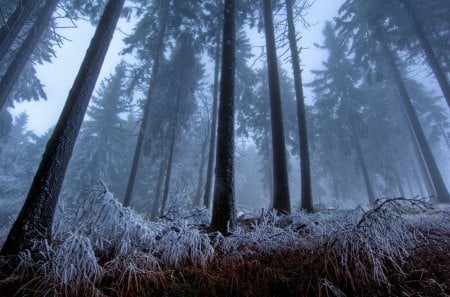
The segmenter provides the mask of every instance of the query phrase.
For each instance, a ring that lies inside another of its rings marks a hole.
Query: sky
[[[17,103],[12,113],[16,115],[24,111],[29,115],[28,128],[40,135],[44,133],[55,124],[63,107],[68,94],[82,61],[85,52],[94,33],[95,28],[87,22],[79,21],[76,28],[62,28],[57,31],[69,39],[60,48],[56,48],[56,56],[51,63],[46,63],[42,65],[36,65],[38,76],[43,84],[48,100],[44,101]],[[326,52],[314,47],[314,43],[321,44],[323,40],[322,31],[325,21],[330,20],[337,15],[337,11],[342,1],[338,0],[316,0],[305,19],[313,26],[308,30],[304,30],[300,26],[296,28],[302,32],[301,46],[304,48],[301,54],[304,82],[309,82],[314,78],[309,71],[321,68],[322,60],[326,59]],[[121,58],[119,53],[123,47],[122,40],[127,32],[131,32],[132,26],[123,19],[119,23],[96,85],[111,73]],[[306,90],[306,100],[310,99],[310,93]],[[60,24],[61,27],[65,27],[69,24]]]

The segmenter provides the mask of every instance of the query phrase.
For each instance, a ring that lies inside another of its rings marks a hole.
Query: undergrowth
[[[274,211],[240,221],[232,235],[225,237],[218,233],[207,234],[195,218],[165,222],[150,222],[122,205],[107,191],[92,191],[85,204],[76,211],[66,211],[56,219],[53,243],[36,243],[35,250],[21,253],[19,264],[12,275],[0,281],[0,296],[450,296],[450,210],[417,200],[393,199],[380,200],[369,210],[319,212],[315,214],[297,213],[287,216],[278,216]],[[203,217],[205,212],[196,210]],[[8,261],[0,257],[0,262]]]

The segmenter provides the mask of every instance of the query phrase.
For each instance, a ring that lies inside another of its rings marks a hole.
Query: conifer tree
[[[34,242],[41,240],[50,240],[54,215],[61,188],[66,171],[81,124],[110,43],[124,4],[124,0],[109,0],[105,8],[92,40],[87,50],[86,54],[55,129],[48,143],[40,164],[33,181],[24,204],[1,250],[1,255],[18,255],[21,251],[32,248]]]

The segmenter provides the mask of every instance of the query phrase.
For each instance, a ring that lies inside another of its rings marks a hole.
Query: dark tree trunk
[[[284,213],[290,213],[290,201],[288,177],[283,120],[279,79],[273,21],[271,0],[263,0],[264,19],[267,54],[268,74],[270,102],[272,133],[273,167],[274,172],[273,175],[274,182],[273,205],[274,209]]]
[[[72,88],[69,93],[66,103],[53,133],[47,145],[40,164],[31,186],[25,202],[11,230],[1,251],[1,255],[16,255],[25,249],[31,249],[35,240],[50,240],[54,214],[64,177],[82,121],[88,105],[112,37],[124,4],[124,0],[109,0],[92,39]]]
[[[204,172],[206,152],[207,147],[208,143],[208,136],[208,132],[203,141],[201,150],[200,161],[199,171],[198,178],[198,182],[194,205],[196,206],[200,206],[202,195],[203,178]],[[210,128],[209,126],[208,131],[209,133]]]
[[[40,1],[36,0],[25,0],[23,1],[19,1],[15,10],[8,19],[6,24],[0,29],[0,62],[4,62],[4,59],[6,54],[24,26],[27,20],[36,7]]]
[[[291,54],[295,90],[297,106],[297,115],[299,134],[300,155],[301,175],[301,209],[310,212],[314,211],[313,207],[311,183],[310,164],[307,127],[302,80],[300,65],[299,53],[298,49],[293,14],[292,0],[286,0],[287,21],[288,27],[289,42]]]
[[[422,128],[418,119],[405,85],[398,70],[394,56],[387,44],[383,43],[383,41],[380,37],[380,42],[383,46],[385,56],[389,64],[390,70],[399,92],[401,101],[406,113],[421,153],[429,172],[432,183],[436,193],[436,198],[439,203],[450,203],[450,196],[441,174],[439,170]]]
[[[236,8],[236,0],[225,0],[224,7],[222,53],[221,78],[220,87],[220,100],[218,120],[216,166],[216,174],[214,192],[214,198],[211,223],[210,227],[211,231],[218,231],[225,235],[234,228],[236,216],[235,212],[234,181],[234,111],[235,79],[235,52],[236,34],[235,30]]]
[[[361,169],[364,181],[369,203],[372,205],[375,201],[376,200],[370,180],[370,178],[367,167],[367,163],[363,154],[361,145],[360,141],[357,136],[354,136],[354,142],[357,155],[358,163]]]
[[[35,24],[33,26],[30,30],[25,40],[13,58],[0,82],[0,110],[4,110],[8,98],[19,76],[29,59],[43,34],[47,28],[57,4],[58,4],[58,0],[47,0],[44,6],[41,10]]]
[[[417,36],[421,46],[426,56],[427,61],[435,76],[438,82],[446,100],[449,107],[450,107],[450,85],[444,72],[441,67],[435,54],[425,32],[420,19],[415,9],[408,0],[401,0],[404,6],[411,17],[414,31]]]
[[[214,174],[213,170],[214,166],[214,161],[216,145],[217,125],[217,114],[219,82],[220,53],[220,40],[221,30],[219,28],[216,36],[217,42],[215,52],[214,84],[213,87],[213,96],[212,115],[211,124],[209,149],[207,171],[206,177],[204,197],[203,202],[205,207],[209,209],[211,205],[211,191]]]
[[[153,220],[155,220],[157,217],[159,213],[160,203],[161,194],[163,178],[164,178],[165,168],[163,165],[163,162],[161,162],[158,177],[156,189],[154,197],[154,204],[152,209],[151,218]]]
[[[158,38],[151,74],[151,78],[147,92],[147,96],[143,111],[143,115],[138,136],[138,138],[129,175],[125,196],[123,204],[126,208],[129,206],[132,198],[137,175],[145,137],[149,119],[151,102],[153,101],[153,90],[156,85],[158,75],[159,75],[160,62],[163,52],[164,42],[169,12],[169,8],[170,0],[162,1],[163,4],[161,12],[160,26],[158,34]]]
[[[165,177],[164,188],[160,213],[162,216],[166,210],[167,202],[169,194],[170,188],[170,183],[172,168],[173,158],[175,146],[176,136],[176,128],[177,130],[176,123],[173,128],[172,135],[170,140],[169,153]]]

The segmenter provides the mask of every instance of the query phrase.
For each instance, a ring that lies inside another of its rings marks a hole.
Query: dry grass
[[[118,204],[108,195],[98,195],[72,217],[66,216],[52,244],[39,245],[33,253],[23,253],[14,274],[0,282],[0,296],[450,296],[450,209],[435,209],[430,205],[415,200],[395,199],[380,201],[366,213],[362,210],[324,212],[311,215],[302,213],[281,217],[272,212],[256,219],[248,219],[230,236],[226,238],[219,234],[206,234],[183,221],[166,223],[150,223]],[[110,213],[100,215],[92,211],[92,203],[100,204],[99,209]]]

